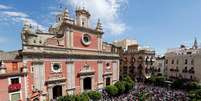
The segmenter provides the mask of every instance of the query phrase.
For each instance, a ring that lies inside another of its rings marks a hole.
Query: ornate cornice
[[[77,54],[66,54],[62,53],[64,54],[54,53],[36,53],[30,52],[32,53],[28,52],[27,53],[25,52],[24,51],[23,55],[29,58],[37,57],[38,58],[61,58],[76,59],[119,59],[119,57],[113,56],[106,56],[92,55]]]
[[[60,29],[68,27],[73,30],[78,30],[82,32],[87,32],[93,34],[99,35],[100,34],[101,35],[105,33],[98,31],[94,29],[83,27],[73,24],[71,24],[67,22],[63,22],[60,27],[59,30],[62,30]]]
[[[59,83],[66,82],[66,78],[58,78],[56,79],[50,79],[46,81],[45,80],[45,84],[52,84]]]
[[[105,52],[94,50],[84,50],[78,49],[62,48],[51,47],[39,46],[27,45],[25,46],[32,47],[40,47],[44,48],[40,51],[36,50],[32,50],[30,49],[22,51],[21,55],[23,56],[32,57],[50,58],[69,58],[86,59],[118,59],[120,58],[118,54],[113,53],[109,52]]]
[[[18,73],[8,73],[0,74],[0,78],[3,78],[15,76],[24,76],[28,73],[24,73],[20,72]]]
[[[93,70],[89,71],[85,71],[87,72],[82,71],[77,75],[79,76],[83,76],[94,75],[95,73],[95,71],[91,71]]]

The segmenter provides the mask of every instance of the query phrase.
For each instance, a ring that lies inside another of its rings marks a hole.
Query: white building
[[[167,74],[168,78],[181,78],[191,80],[196,80],[200,82],[201,82],[201,67],[200,69],[201,63],[201,48],[199,47],[198,46],[196,38],[192,47],[193,48],[187,48],[186,46],[182,45],[181,44],[180,48],[168,49],[168,50],[165,54],[165,69],[167,69]]]

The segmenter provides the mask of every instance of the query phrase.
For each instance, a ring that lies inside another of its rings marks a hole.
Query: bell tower
[[[79,6],[76,10],[76,23],[77,25],[83,27],[87,27],[85,28],[89,27],[89,25],[90,13],[84,8],[81,9]]]

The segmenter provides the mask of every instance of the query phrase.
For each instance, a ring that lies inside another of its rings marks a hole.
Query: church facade
[[[75,12],[77,16],[73,20],[66,9],[62,12],[56,16],[56,23],[49,28],[48,32],[44,32],[39,30],[40,29],[33,30],[32,26],[26,23],[25,23],[21,34],[22,38],[22,50],[20,54],[22,54],[22,61],[24,66],[27,70],[27,76],[25,82],[25,98],[35,101],[39,101],[55,99],[60,96],[63,96],[67,94],[79,94],[85,91],[90,90],[100,90],[107,85],[112,84],[119,80],[119,57],[118,52],[119,48],[111,44],[104,42],[102,38],[104,33],[103,32],[100,21],[99,19],[96,26],[97,27],[93,29],[89,27],[90,14],[87,10],[78,8]]]

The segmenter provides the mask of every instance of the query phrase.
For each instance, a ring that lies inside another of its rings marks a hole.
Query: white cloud
[[[47,28],[40,24],[36,21],[30,18],[29,19],[29,15],[25,13],[21,12],[11,11],[3,11],[1,12],[0,13],[1,17],[0,18],[1,19],[6,23],[8,23],[8,21],[13,24],[16,23],[24,23],[22,22],[26,21],[34,27],[37,28],[37,27],[41,30],[45,31]],[[13,21],[15,22],[12,22]]]
[[[23,12],[18,11],[14,11],[14,8],[6,5],[0,4],[0,20],[2,23],[9,24],[24,23],[25,20],[34,27],[37,28],[39,28],[41,30],[46,31],[47,28],[40,24],[36,21],[33,19],[31,19],[29,15]],[[3,42],[4,39],[0,37],[0,42]],[[5,9],[3,10],[1,12],[1,9]]]
[[[113,34],[118,34],[122,33],[126,30],[126,26],[125,23],[122,22],[120,18],[119,20],[119,15],[122,8],[126,6],[127,2],[127,0],[63,0],[63,1],[66,5],[70,4],[71,6],[75,8],[78,7],[83,7],[83,6],[88,10],[90,11],[93,23],[95,23],[96,22],[98,18],[100,18],[103,24],[103,27],[108,31]]]
[[[2,14],[12,17],[28,17],[28,15],[22,12],[18,12],[10,11],[5,11],[3,12],[2,13]]]
[[[13,8],[2,4],[0,4],[0,9],[10,9]]]
[[[117,23],[113,22],[115,23],[109,23],[108,25],[108,29],[112,30],[112,33],[116,34],[114,33],[118,34],[121,33],[125,31],[127,27],[126,26],[124,23]]]

